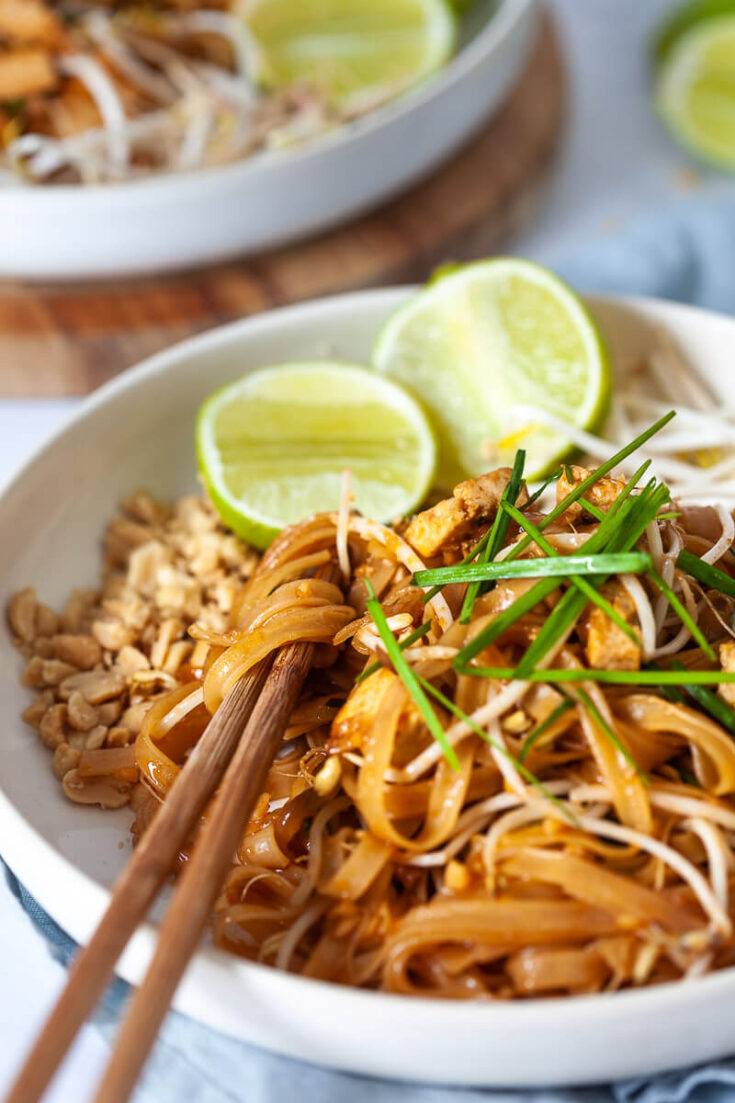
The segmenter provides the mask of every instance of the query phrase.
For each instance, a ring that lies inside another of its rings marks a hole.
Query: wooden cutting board
[[[563,68],[554,28],[546,18],[522,76],[497,115],[473,142],[428,180],[381,209],[318,238],[251,259],[186,274],[114,283],[0,284],[0,396],[55,396],[87,393],[133,363],[198,331],[275,306],[355,288],[424,280],[435,265],[451,259],[470,259],[491,253],[533,212],[561,130],[564,102]]]

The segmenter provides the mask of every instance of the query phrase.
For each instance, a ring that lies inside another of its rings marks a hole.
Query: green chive
[[[468,666],[458,672],[470,676],[506,680],[517,680],[533,682],[546,682],[552,684],[569,682],[588,681],[612,684],[658,686],[680,686],[722,684],[731,684],[735,682],[735,672],[692,670],[681,672],[669,669],[660,671],[645,670],[631,671],[588,669],[555,669],[535,670],[519,676],[517,668]]]
[[[586,497],[581,497],[580,502],[586,511],[594,518],[599,521],[603,519],[605,515],[604,511],[589,501]]]
[[[691,617],[686,608],[654,568],[647,572],[649,577],[656,587],[665,597],[705,654],[713,661],[717,661],[717,656],[701,630]]]
[[[557,577],[566,578],[572,576],[638,572],[648,570],[652,564],[648,553],[637,552],[593,555],[577,554],[562,556],[554,552],[552,557],[497,562],[477,563],[460,566],[431,569],[417,572],[414,578],[414,583],[421,586],[438,582],[444,585],[451,583],[492,581],[504,579],[546,577]]]
[[[587,595],[573,589],[566,592],[554,608],[536,637],[530,645],[518,664],[518,676],[521,677],[534,670],[544,656],[571,627],[581,614],[588,600]],[[608,529],[613,529],[608,547],[609,551],[621,551],[633,547],[644,531],[649,521],[658,512],[660,495],[657,488],[648,494],[644,493],[637,498],[629,499],[622,517],[617,514],[612,517],[608,514],[595,535],[603,532],[608,540]],[[594,583],[598,589],[605,580],[604,577]],[[454,661],[458,667],[461,651]]]
[[[570,580],[576,588],[585,593],[623,632],[640,649],[641,641],[633,629],[611,604],[592,586],[583,578],[575,577]],[[522,515],[518,514],[516,518],[521,526],[532,536],[539,547],[549,556],[559,555],[538,530]],[[639,553],[622,553],[626,554],[641,554]]]
[[[501,753],[516,767],[524,780],[539,790],[548,800],[554,804],[569,821],[578,827],[578,822],[571,812],[563,805],[523,763],[478,725],[460,708],[423,677],[417,676],[423,688],[479,736]]]
[[[715,589],[735,599],[735,580],[724,572],[712,566],[686,550],[682,550],[677,559],[677,566],[706,586],[711,589]]]
[[[521,508],[525,512],[539,499],[552,483],[558,481],[562,474],[561,467],[545,480],[539,488],[531,495]]]
[[[506,540],[510,519],[502,509],[498,508],[493,524],[489,540],[478,557],[478,563],[486,563],[495,559]],[[522,449],[517,451],[509,481],[501,497],[500,505],[504,502],[515,503],[521,490],[526,453]],[[465,595],[460,615],[460,623],[467,625],[471,620],[475,602],[482,590],[486,589],[481,582],[472,580]]]
[[[458,670],[463,669],[467,663],[496,639],[514,623],[543,600],[557,588],[557,583],[553,580],[541,580],[513,603],[511,607],[505,610],[472,639],[460,652],[454,660],[454,667]],[[647,460],[634,474],[611,507],[597,531],[591,535],[585,545],[585,549],[588,554],[600,552],[604,549],[615,526],[615,518],[619,513],[642,507],[635,505],[644,497],[645,492],[637,499],[631,500],[629,496],[643,473],[651,463]],[[515,559],[523,540],[503,562],[509,562]],[[532,536],[527,536],[528,543],[534,542]],[[539,525],[538,532],[543,526]]]
[[[447,759],[454,770],[459,771],[459,762],[455,752],[446,739],[446,735],[438,718],[420,686],[416,675],[406,661],[398,644],[389,627],[384,613],[369,579],[365,579],[369,597],[366,604],[397,675],[399,676],[408,692],[413,699],[422,715],[430,731],[441,747]]]
[[[432,621],[426,621],[413,631],[401,642],[398,645],[401,651],[405,650],[428,633],[432,626]],[[363,681],[378,670],[382,665],[379,661],[375,661],[368,666],[363,671],[355,680],[356,683]]]
[[[581,689],[577,689],[576,694],[591,717],[593,721],[605,734],[625,760],[646,785],[650,784],[649,780],[620,740],[618,736],[612,728],[606,721],[587,693]]]
[[[519,761],[523,762],[534,745],[551,727],[561,716],[573,706],[573,701],[569,698],[565,698],[525,739],[520,749],[518,757]]]
[[[581,498],[590,487],[657,433],[676,416],[673,410],[660,419],[631,442],[602,464],[569,493],[545,518],[540,527],[544,528],[563,513],[572,504]],[[530,539],[517,547],[518,554],[531,543]],[[645,468],[650,465],[650,461],[646,461]]]
[[[706,711],[710,714],[724,727],[735,736],[735,711],[724,701],[710,690],[703,686],[692,685],[685,688],[687,693]],[[680,672],[687,670],[680,661],[673,661],[670,668]]]

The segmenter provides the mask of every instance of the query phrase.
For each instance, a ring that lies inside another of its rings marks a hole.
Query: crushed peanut
[[[226,631],[235,596],[256,565],[258,555],[223,527],[210,503],[196,496],[185,497],[171,506],[141,491],[127,497],[107,528],[104,540],[105,555],[100,590],[75,589],[59,615],[38,600],[34,588],[26,588],[11,597],[6,614],[13,639],[26,661],[21,682],[36,694],[22,716],[54,753],[53,770],[68,797],[77,803],[119,807],[136,799],[137,784],[111,776],[81,777],[77,771],[81,751],[132,744],[153,700],[204,666],[209,644],[189,638],[188,627],[194,620],[215,633]]]

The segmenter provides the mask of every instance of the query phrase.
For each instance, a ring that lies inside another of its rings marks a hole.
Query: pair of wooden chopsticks
[[[264,659],[237,683],[213,717],[116,884],[108,909],[87,947],[80,952],[65,987],[8,1096],[7,1103],[37,1103],[86,1018],[93,1009],[110,978],[118,958],[171,870],[204,806],[222,782],[193,853],[184,870],[159,935],[156,952],[142,984],[133,997],[96,1098],[97,1103],[123,1103],[131,1093],[189,959],[195,951],[282,736],[312,661],[314,644],[294,643],[281,648],[274,660]]]

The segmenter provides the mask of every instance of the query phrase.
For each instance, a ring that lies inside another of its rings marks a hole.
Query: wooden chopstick
[[[280,650],[223,779],[196,846],[179,881],[175,895],[160,931],[156,953],[141,985],[132,999],[106,1072],[95,1098],[96,1103],[123,1103],[129,1098],[180,980],[211,915],[212,908],[283,735],[285,727],[312,662],[314,644],[293,643]]]
[[[116,883],[109,905],[89,944],[79,953],[63,991],[7,1097],[6,1103],[35,1103],[39,1100],[79,1029],[93,1009],[111,976],[114,966],[127,942],[145,916],[162,883],[175,866],[177,857],[198,817],[218,785],[262,690],[270,665],[269,657],[256,665],[236,684],[210,722]]]

